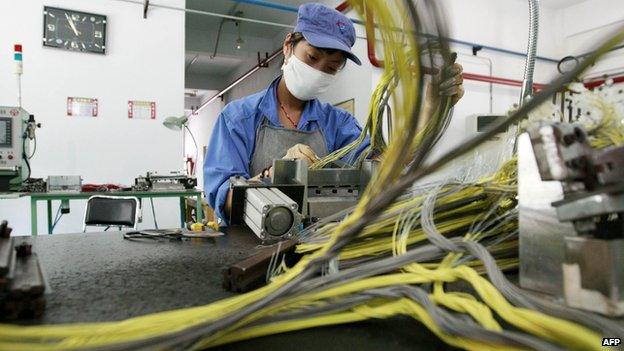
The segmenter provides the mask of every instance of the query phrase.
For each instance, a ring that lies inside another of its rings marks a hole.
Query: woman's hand
[[[464,94],[463,79],[463,68],[460,64],[456,63],[454,65],[446,68],[446,75],[451,77],[440,84],[440,94],[443,95],[452,97],[452,105],[454,105],[462,98]]]
[[[296,144],[288,150],[286,154],[282,159],[300,159],[306,161],[310,165],[314,163],[320,159],[315,153],[308,145],[302,144]]]

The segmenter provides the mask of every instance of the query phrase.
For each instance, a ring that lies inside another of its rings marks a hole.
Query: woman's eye
[[[313,61],[316,61],[317,59],[316,57],[308,54],[308,58]]]

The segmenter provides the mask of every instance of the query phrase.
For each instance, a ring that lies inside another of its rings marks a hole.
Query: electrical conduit
[[[526,60],[520,100],[520,105],[523,105],[527,97],[532,96],[533,83],[533,79],[535,64],[539,26],[539,0],[529,0],[529,34]]]

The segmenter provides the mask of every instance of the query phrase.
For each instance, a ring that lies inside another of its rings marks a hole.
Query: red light
[[[11,160],[13,159],[13,155],[8,155],[8,159]]]
[[[20,44],[15,44],[14,47],[14,51],[17,52],[22,52],[22,45]]]

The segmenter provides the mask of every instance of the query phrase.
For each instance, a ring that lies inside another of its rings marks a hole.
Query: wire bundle
[[[472,184],[441,184],[409,191],[414,182],[435,171],[457,157],[465,154],[521,118],[578,75],[605,52],[624,39],[624,30],[611,38],[570,73],[561,77],[491,130],[465,142],[434,160],[429,160],[429,152],[449,121],[450,99],[439,95],[439,81],[433,81],[433,107],[423,114],[423,89],[422,66],[441,59],[446,67],[453,62],[444,40],[419,41],[420,34],[435,38],[448,38],[435,1],[420,1],[418,10],[410,0],[373,1],[365,2],[378,21],[384,45],[385,76],[401,77],[391,97],[395,108],[393,119],[395,133],[385,152],[380,169],[356,207],[339,224],[326,224],[309,233],[304,256],[298,264],[272,279],[270,284],[252,292],[208,305],[153,314],[117,322],[24,327],[0,325],[0,349],[19,350],[91,349],[106,350],[199,349],[258,336],[305,328],[401,315],[412,316],[449,344],[471,350],[520,349],[597,349],[601,347],[601,335],[622,335],[624,330],[603,318],[572,310],[527,296],[506,280],[499,267],[514,266],[513,258],[504,256],[513,242],[515,214],[513,193],[514,181],[513,160],[494,176]],[[458,281],[468,282],[476,295],[447,290],[446,284]],[[346,264],[331,274],[319,274],[323,268],[336,260]],[[364,0],[351,2],[360,15],[364,10]],[[464,218],[460,226],[452,218]],[[489,280],[478,272],[486,272]],[[370,122],[371,131],[377,123]]]

